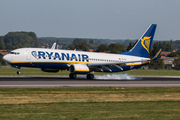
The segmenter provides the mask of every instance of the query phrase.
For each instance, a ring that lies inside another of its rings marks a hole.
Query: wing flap
[[[88,64],[86,65],[90,67],[95,66],[105,66],[112,65],[113,66],[118,65],[120,69],[121,66],[124,66],[128,64],[129,63],[137,63],[141,62],[142,63],[150,61],[150,59],[146,59],[146,60],[132,61],[121,62],[109,63],[100,63],[92,64]]]

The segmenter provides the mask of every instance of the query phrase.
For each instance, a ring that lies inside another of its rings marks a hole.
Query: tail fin
[[[130,50],[126,52],[125,52],[119,54],[130,55],[135,56],[144,57],[148,58],[149,54],[153,39],[156,28],[157,25],[155,24],[151,24],[142,36],[138,41],[134,47]]]

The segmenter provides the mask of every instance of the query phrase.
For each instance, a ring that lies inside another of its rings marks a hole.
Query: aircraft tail
[[[121,53],[119,54],[129,55],[143,57],[148,58],[152,43],[156,28],[157,25],[155,24],[151,24],[142,36],[135,45],[132,49],[126,52]]]

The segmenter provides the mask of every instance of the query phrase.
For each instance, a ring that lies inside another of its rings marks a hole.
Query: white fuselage
[[[138,61],[149,60],[149,58],[138,57],[134,56],[117,54],[98,53],[94,52],[73,51],[69,50],[46,49],[40,48],[21,48],[19,49],[18,49],[11,51],[11,53],[5,56],[4,57],[4,58],[8,63],[12,65],[16,65],[22,67],[35,67],[40,68],[59,69],[66,69],[67,67],[67,65],[74,64],[84,64],[91,65],[95,64],[96,66],[106,64],[108,65],[116,63],[119,64],[124,64],[124,66],[135,67],[135,65],[141,66],[142,65],[146,63],[142,62],[138,62]]]

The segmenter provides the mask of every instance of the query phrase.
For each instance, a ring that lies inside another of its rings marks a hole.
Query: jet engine
[[[89,69],[87,65],[83,64],[72,64],[69,68],[70,73],[77,74],[88,74],[89,73]]]

